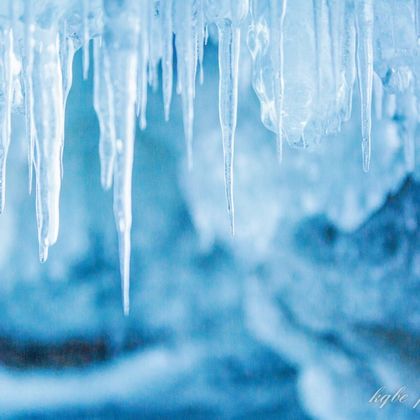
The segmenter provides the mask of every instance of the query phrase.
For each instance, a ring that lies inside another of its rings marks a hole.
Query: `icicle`
[[[228,210],[232,234],[234,234],[234,213],[233,190],[233,168],[234,146],[235,134],[237,119],[238,83],[238,70],[240,46],[240,31],[239,27],[234,26],[231,21],[227,19],[223,19],[217,23],[219,35],[219,115],[222,132],[224,160],[225,185]]]
[[[161,61],[162,53],[162,34],[161,7],[160,0],[152,0],[149,10],[149,58],[149,64],[148,81],[154,92],[156,92],[158,88],[159,77],[158,74],[159,61]]]
[[[361,103],[362,140],[363,168],[365,172],[369,171],[371,147],[371,112],[372,94],[373,72],[373,5],[372,0],[355,0],[357,40],[357,70]]]
[[[63,88],[63,96],[64,108],[66,107],[67,99],[72,85],[73,75],[73,70],[72,70],[75,51],[73,40],[68,36],[67,29],[67,21],[64,21],[63,26],[62,32],[60,34],[60,59],[62,68]]]
[[[95,110],[97,114],[100,127],[99,151],[101,168],[101,181],[102,187],[106,190],[112,186],[112,181],[115,157],[115,124],[114,111],[112,105],[113,100],[108,60],[104,53],[104,49],[101,46],[101,38],[97,38],[93,40],[94,68],[94,90],[93,101]]]
[[[173,36],[172,13],[172,0],[162,0],[162,35],[163,39],[162,60],[162,86],[164,105],[164,110],[165,120],[169,121],[170,107],[172,95],[173,83]]]
[[[202,85],[204,81],[204,72],[203,68],[204,54],[204,46],[207,41],[207,30],[204,13],[204,8],[202,2],[204,0],[200,0],[198,11],[197,26],[197,49],[198,53],[199,71],[199,80]]]
[[[45,262],[48,256],[48,248],[56,242],[59,228],[59,200],[61,184],[61,158],[63,135],[63,127],[64,117],[61,67],[59,53],[59,40],[54,28],[49,29],[39,29],[36,34],[37,42],[34,51],[33,87],[34,101],[37,105],[37,112],[34,119],[36,132],[36,153],[35,158],[36,180],[36,201],[39,247],[39,257],[41,262]]]
[[[233,188],[233,171],[234,149],[235,134],[237,121],[238,89],[239,60],[240,50],[240,23],[248,13],[249,4],[247,0],[238,1],[227,5],[216,1],[208,0],[206,6],[206,14],[208,19],[215,22],[218,29],[219,45],[218,49],[219,69],[219,117],[221,126],[223,146],[225,186],[228,214],[229,214],[232,236],[234,233],[234,211]]]
[[[6,181],[6,166],[11,134],[11,116],[12,94],[13,79],[12,75],[13,33],[9,24],[7,22],[4,26],[0,27],[0,214],[4,211],[5,203]]]
[[[73,40],[68,36],[67,31],[67,21],[64,21],[62,30],[60,33],[60,59],[62,72],[63,92],[63,108],[65,111],[68,95],[72,85],[73,61],[75,50]],[[63,131],[62,135],[63,139],[61,143],[62,144],[61,155],[61,176],[63,177],[64,172],[63,165],[64,141],[64,131],[65,125],[64,120],[62,125]],[[63,117],[65,117],[65,112],[63,112]]]
[[[143,131],[146,127],[146,119],[147,97],[147,91],[148,77],[147,77],[149,58],[149,41],[148,37],[149,29],[149,0],[142,0],[140,3],[140,38],[138,50],[138,78],[137,83],[138,87],[137,94],[137,117],[139,115],[140,127]]]
[[[195,28],[196,24],[193,12],[193,8],[195,4],[195,0],[184,0],[186,1],[176,3],[176,10],[177,22],[175,42],[176,42],[179,85],[181,93],[183,117],[184,129],[187,151],[188,169],[192,170],[193,160],[192,148],[193,134],[194,108],[195,80],[197,57],[195,35]]]
[[[333,83],[335,94],[335,107],[334,112],[338,117],[340,125],[341,123],[341,116],[339,113],[344,95],[345,87],[342,85],[345,83],[344,78],[344,74],[342,66],[343,42],[345,37],[344,33],[346,24],[345,19],[345,12],[346,2],[342,0],[327,0],[328,11],[329,29],[331,54],[331,58],[333,70]]]
[[[287,0],[270,0],[271,30],[271,57],[274,68],[274,78],[273,82],[274,88],[274,96],[276,112],[277,132],[277,156],[279,163],[282,161],[283,149],[283,125],[284,81],[283,69],[284,65],[283,37],[284,25],[284,21],[287,4]]]
[[[337,95],[335,87],[334,62],[334,55],[332,50],[332,46],[330,16],[327,0],[313,0],[315,51],[315,58],[316,68],[315,79],[316,83],[315,92],[314,105],[316,109],[316,115],[314,115],[315,134],[318,138],[322,134],[337,131],[339,123],[339,118],[333,118],[336,106],[336,99]],[[303,145],[307,144],[306,136],[303,136]],[[322,98],[331,98],[329,101]]]
[[[82,19],[83,41],[83,48],[82,46],[83,54],[83,58],[82,62],[83,70],[83,76],[84,80],[87,80],[89,71],[89,35],[90,37],[89,30],[89,0],[82,0]]]
[[[26,133],[28,148],[28,170],[29,194],[32,190],[33,178],[34,152],[35,138],[33,112],[33,92],[32,81],[33,59],[34,37],[33,39],[34,27],[32,6],[32,2],[28,1],[24,3],[24,46],[23,71],[23,83],[24,87],[25,109]]]
[[[356,65],[355,61],[356,43],[353,0],[345,0],[344,19],[343,47],[342,62],[342,67],[344,74],[345,85],[342,115],[343,120],[347,121],[351,118],[354,82],[356,77]]]
[[[112,105],[115,122],[115,140],[116,151],[114,167],[114,214],[118,235],[122,293],[124,314],[127,315],[129,311],[130,261],[131,243],[130,236],[132,219],[131,202],[131,189],[135,131],[135,116],[137,81],[137,67],[139,28],[137,2],[128,2],[121,5],[111,4],[105,9],[106,15],[104,31],[103,46],[105,50],[105,62],[104,71],[108,74],[105,79],[105,83],[109,84],[112,91]]]
[[[337,102],[339,97],[338,90],[338,66],[339,54],[341,50],[340,39],[341,31],[342,29],[339,21],[342,16],[341,6],[343,5],[342,0],[327,0],[328,18],[328,30],[330,42],[330,52],[332,68],[333,83],[336,101]]]

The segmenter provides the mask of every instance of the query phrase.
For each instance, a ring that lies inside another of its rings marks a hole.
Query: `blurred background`
[[[372,167],[368,175],[362,172],[359,111],[356,104],[351,118],[340,134],[326,137],[314,151],[285,148],[283,164],[277,165],[274,135],[260,124],[258,101],[250,85],[250,55],[244,51],[241,72],[235,166],[236,235],[231,238],[224,194],[222,149],[217,100],[218,78],[217,45],[210,43],[205,53],[205,83],[197,88],[194,129],[194,167],[190,173],[187,168],[180,101],[175,97],[169,123],[164,123],[161,91],[149,94],[147,130],[137,132],[133,181],[132,284],[130,317],[122,315],[117,241],[112,210],[112,193],[101,190],[98,151],[99,127],[92,103],[92,79],[82,80],[80,51],[74,61],[74,83],[67,103],[60,237],[43,266],[38,261],[34,197],[27,194],[27,170],[23,116],[16,113],[8,172],[7,208],[0,220],[0,418],[128,418],[355,419],[418,419],[420,411],[411,407],[420,396],[419,376],[420,368],[420,229],[419,158],[416,173],[407,174],[401,137],[401,115],[373,123]],[[382,409],[368,401],[381,386],[390,394],[405,386],[410,403],[389,403]]]

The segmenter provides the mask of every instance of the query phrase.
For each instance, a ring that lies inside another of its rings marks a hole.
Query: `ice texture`
[[[0,220],[0,303],[1,414],[6,417],[61,417],[213,418],[373,419],[416,419],[419,415],[406,404],[390,404],[381,410],[365,402],[381,385],[392,392],[404,383],[412,395],[418,387],[419,277],[419,183],[407,181],[402,137],[406,114],[396,110],[397,100],[382,109],[393,116],[378,120],[374,107],[372,125],[372,156],[370,172],[363,173],[360,160],[360,103],[356,85],[352,117],[339,134],[329,135],[310,153],[285,147],[282,167],[277,166],[275,134],[266,130],[259,120],[259,103],[248,84],[252,63],[246,48],[241,48],[235,173],[236,233],[232,239],[225,205],[223,148],[218,125],[218,59],[217,28],[212,27],[204,60],[205,83],[197,87],[195,101],[194,168],[188,172],[184,147],[181,99],[174,95],[170,121],[164,125],[163,95],[149,94],[147,129],[136,133],[133,179],[132,276],[130,318],[124,318],[120,307],[117,239],[113,222],[112,195],[100,189],[100,162],[96,158],[100,126],[93,107],[93,60],[87,82],[82,81],[82,50],[75,55],[73,86],[67,102],[66,145],[63,162],[66,172],[62,182],[60,236],[45,265],[36,261],[36,226],[31,221],[34,206],[26,190],[26,152],[21,153],[25,133],[24,115],[15,112],[10,151],[7,206]]]
[[[99,154],[101,165],[101,182],[104,188],[114,187],[114,216],[118,235],[124,312],[128,314],[131,236],[131,191],[136,115],[141,129],[146,128],[148,86],[157,89],[161,68],[164,118],[169,118],[174,76],[173,62],[176,56],[176,91],[181,97],[188,166],[192,171],[193,151],[194,106],[197,74],[203,82],[204,47],[210,29],[217,27],[219,56],[219,117],[223,150],[225,192],[231,231],[234,232],[234,160],[240,69],[244,62],[240,39],[245,37],[252,60],[252,84],[260,103],[262,123],[277,135],[277,159],[282,160],[284,142],[296,147],[313,148],[323,137],[340,132],[352,115],[352,108],[360,108],[361,129],[354,139],[361,138],[363,170],[368,171],[371,162],[372,136],[372,103],[377,117],[389,125],[389,121],[398,119],[398,137],[404,143],[406,172],[416,172],[415,146],[420,82],[418,75],[419,6],[417,1],[365,0],[270,0],[182,0],[122,0],[51,0],[27,1],[5,0],[0,5],[0,211],[4,209],[6,193],[6,165],[11,133],[12,110],[25,112],[29,168],[29,187],[31,191],[33,168],[36,175],[36,207],[40,261],[46,261],[49,247],[57,241],[59,226],[59,201],[63,175],[64,121],[67,98],[72,84],[72,67],[75,50],[83,49],[83,78],[87,78],[93,66],[94,88],[94,104],[100,125]],[[327,159],[333,157],[327,145]],[[94,60],[90,64],[90,47]],[[354,106],[354,97],[361,105]],[[343,165],[348,158],[343,154]]]

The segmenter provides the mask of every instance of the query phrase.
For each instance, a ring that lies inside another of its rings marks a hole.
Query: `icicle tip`
[[[39,249],[39,260],[42,264],[46,262],[48,258],[48,245],[44,244],[40,244]]]

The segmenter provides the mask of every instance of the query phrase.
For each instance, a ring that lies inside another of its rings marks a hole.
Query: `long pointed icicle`
[[[162,85],[164,105],[164,110],[165,120],[169,121],[170,107],[172,97],[173,83],[173,33],[172,10],[172,0],[162,0],[162,35],[163,39],[162,60]]]
[[[354,12],[354,5],[352,0],[345,0],[344,15],[343,51],[342,58],[342,70],[344,73],[345,84],[342,117],[344,121],[348,121],[351,117],[354,82],[356,77],[356,65],[355,61],[356,41],[355,29]]]
[[[33,178],[34,152],[35,142],[35,137],[33,113],[33,92],[32,81],[33,59],[34,38],[33,36],[34,30],[33,13],[32,9],[33,5],[31,1],[24,2],[24,48],[23,71],[23,77],[25,109],[26,134],[28,149],[28,172],[29,194],[32,190]]]
[[[94,93],[93,98],[94,106],[99,122],[100,129],[99,150],[101,169],[101,185],[107,191],[112,185],[112,181],[116,150],[115,128],[112,92],[108,60],[104,53],[104,49],[101,46],[102,38],[96,38],[93,42],[94,66]]]
[[[116,151],[114,173],[114,214],[118,236],[122,294],[124,315],[129,315],[130,267],[132,211],[131,207],[132,171],[134,151],[135,129],[135,114],[137,82],[138,37],[139,33],[137,4],[128,2],[122,5],[110,4],[106,12],[104,32],[105,64],[104,70],[108,75],[106,81],[111,84],[112,94],[112,102],[115,124]]]
[[[63,87],[63,98],[64,108],[66,105],[68,96],[72,85],[73,77],[73,60],[75,52],[75,49],[73,41],[67,32],[67,23],[65,20],[64,22],[60,40],[60,57],[62,69]]]
[[[235,133],[237,121],[238,85],[238,70],[240,47],[240,28],[232,23],[230,19],[223,19],[217,23],[219,35],[219,115],[222,133],[223,144],[225,184],[228,212],[230,221],[232,236],[234,233],[234,212],[233,189],[233,167],[234,147]]]
[[[63,106],[64,110],[65,110],[68,96],[72,85],[73,75],[73,61],[75,50],[72,38],[68,36],[67,31],[67,23],[68,22],[64,21],[62,30],[60,34],[60,58],[62,73],[63,97]],[[62,135],[61,162],[61,176],[63,177],[64,172],[63,165],[64,141],[64,131],[65,125],[63,120],[62,128],[63,130]],[[65,118],[65,112],[63,114],[63,118]]]
[[[270,13],[272,21],[271,26],[272,35],[271,42],[271,58],[275,69],[274,80],[274,89],[277,125],[277,157],[279,162],[282,162],[283,150],[283,125],[284,91],[284,77],[283,73],[284,63],[283,33],[284,29],[284,20],[286,12],[287,0],[271,0],[270,5]]]
[[[11,134],[11,114],[12,92],[13,81],[12,78],[12,65],[13,43],[13,34],[10,25],[8,24],[0,28],[0,214],[4,211],[6,186],[6,166]]]
[[[363,169],[366,173],[369,170],[371,149],[371,120],[373,71],[373,4],[372,0],[356,0],[355,3],[357,39],[357,70],[361,103],[362,142]]]
[[[143,131],[146,127],[146,118],[148,79],[147,75],[149,58],[149,41],[148,37],[149,27],[149,0],[142,0],[140,3],[140,37],[138,49],[138,63],[137,96],[136,105],[137,103],[137,116],[139,117],[140,127]]]
[[[161,4],[160,0],[150,0],[149,13],[149,54],[148,77],[148,82],[155,93],[158,88],[159,76],[158,72],[159,66],[162,56],[162,39]]]
[[[195,37],[195,26],[196,24],[193,11],[195,0],[186,0],[182,2],[177,2],[176,14],[177,18],[176,35],[175,39],[177,52],[177,56],[183,58],[177,61],[179,82],[178,86],[181,92],[182,108],[184,129],[187,152],[188,169],[191,170],[193,165],[193,155],[192,151],[193,133],[194,109],[195,79],[197,60],[197,55]]]
[[[204,48],[206,41],[206,26],[204,12],[203,1],[205,0],[200,0],[198,9],[197,26],[197,49],[198,53],[199,73],[199,79],[201,85],[204,81],[204,72],[203,68],[204,58]]]
[[[233,187],[233,171],[235,136],[237,120],[238,94],[239,57],[240,53],[240,39],[241,35],[240,26],[241,21],[245,18],[248,13],[249,7],[249,1],[244,0],[233,2],[224,2],[207,0],[205,12],[208,20],[217,24],[219,41],[218,51],[219,71],[219,116],[222,135],[224,162],[224,172],[227,207],[232,235],[234,235],[234,210]],[[203,27],[198,30],[202,31]]]
[[[35,116],[36,142],[35,167],[36,171],[36,201],[39,247],[39,257],[41,262],[45,262],[48,256],[48,248],[57,241],[59,226],[59,201],[61,185],[61,160],[64,116],[61,67],[59,53],[59,40],[55,28],[40,29],[37,34],[38,40],[34,53],[34,69],[33,73],[34,103],[38,104]]]

